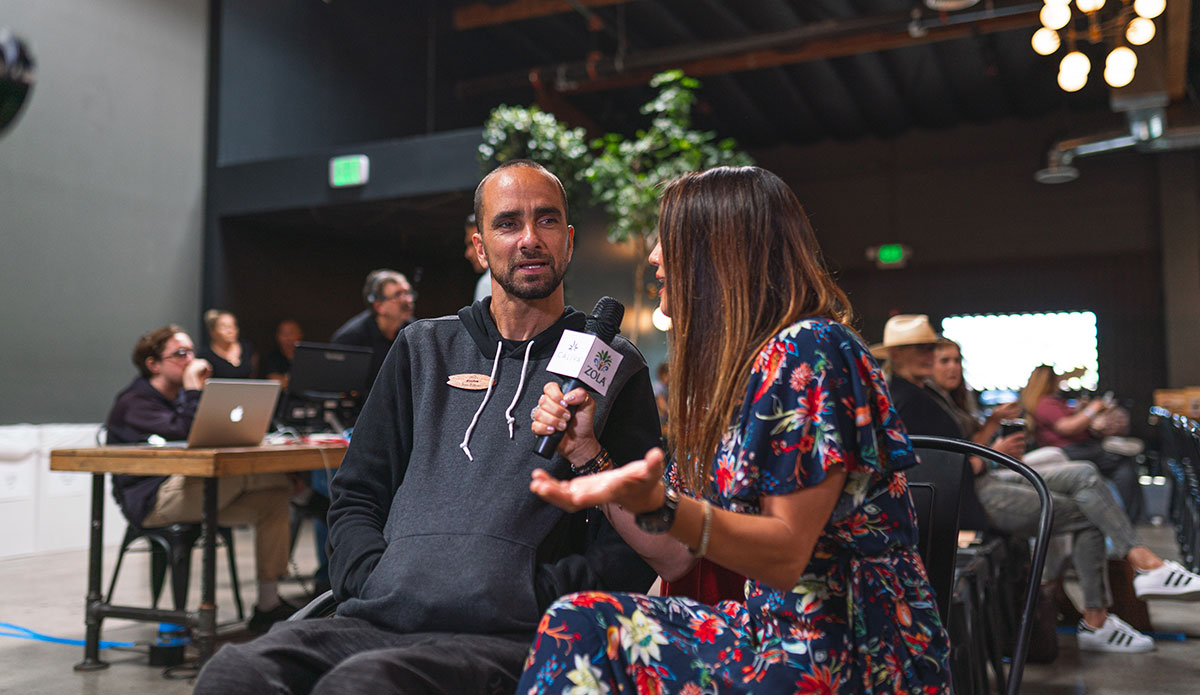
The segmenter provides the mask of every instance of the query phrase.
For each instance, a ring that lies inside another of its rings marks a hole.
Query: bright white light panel
[[[942,321],[943,335],[959,344],[962,349],[965,379],[969,387],[977,391],[1000,389],[1018,390],[1024,387],[1032,370],[1040,364],[1052,364],[1059,374],[1081,366],[1087,368],[1083,376],[1070,379],[1063,386],[1070,390],[1096,390],[1098,378],[1096,315],[1092,312],[1061,312],[1053,313],[953,316]]]

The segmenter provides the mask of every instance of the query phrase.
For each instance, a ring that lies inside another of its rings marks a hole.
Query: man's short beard
[[[492,276],[508,296],[524,300],[538,300],[551,296],[561,285],[565,272],[556,272],[553,261],[549,261],[549,266],[553,275],[547,281],[534,284],[527,284],[519,286],[513,280],[515,273],[511,268],[505,273],[497,273],[493,267]]]

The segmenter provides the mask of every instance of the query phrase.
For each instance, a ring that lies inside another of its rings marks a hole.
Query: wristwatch
[[[674,522],[679,499],[678,492],[668,485],[665,489],[665,496],[663,505],[657,509],[642,513],[635,516],[635,522],[640,529],[649,533],[656,534],[666,533],[670,529]]]

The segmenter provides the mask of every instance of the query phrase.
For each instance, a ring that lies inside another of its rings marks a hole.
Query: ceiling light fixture
[[[956,11],[968,8],[976,4],[978,4],[979,0],[924,0],[924,4],[929,8],[936,11]]]
[[[1070,0],[1046,0],[1039,16],[1043,26],[1034,33],[1031,39],[1032,49],[1041,56],[1053,55],[1065,44],[1068,53],[1061,59],[1057,82],[1065,92],[1079,91],[1086,85],[1090,72],[1090,59],[1077,48],[1077,42],[1111,46],[1105,59],[1104,80],[1113,88],[1125,87],[1133,80],[1137,64],[1137,56],[1130,46],[1143,46],[1157,35],[1154,20],[1165,10],[1165,0],[1074,0],[1074,9]]]

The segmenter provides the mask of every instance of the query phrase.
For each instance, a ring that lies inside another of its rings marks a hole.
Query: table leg
[[[94,473],[92,482],[91,519],[89,550],[88,591],[85,603],[85,615],[86,631],[84,660],[73,666],[76,671],[89,671],[107,668],[109,664],[99,659],[99,645],[101,625],[103,618],[98,609],[103,600],[101,587],[103,539],[105,473]]]
[[[202,516],[203,547],[202,556],[202,593],[197,632],[200,665],[204,663],[214,652],[216,633],[215,573],[216,567],[216,544],[218,516],[218,479],[211,477],[204,480],[204,506]]]

